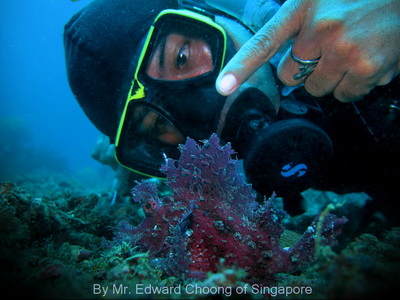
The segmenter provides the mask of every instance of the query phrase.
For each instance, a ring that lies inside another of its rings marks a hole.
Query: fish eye
[[[154,200],[151,199],[149,200],[142,205],[143,210],[146,215],[152,214],[154,211],[156,207],[156,202],[155,204]]]

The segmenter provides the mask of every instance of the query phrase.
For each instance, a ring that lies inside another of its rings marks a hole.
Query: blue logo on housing
[[[281,171],[281,175],[284,177],[291,177],[293,176],[300,177],[306,174],[306,173],[308,169],[306,165],[301,163],[293,166],[293,164],[292,162],[282,167]]]

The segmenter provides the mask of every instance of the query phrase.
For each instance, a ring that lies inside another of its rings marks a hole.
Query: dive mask
[[[226,97],[219,95],[215,89],[215,81],[224,64],[227,46],[227,37],[224,29],[213,21],[210,17],[188,10],[164,10],[156,18],[148,33],[138,58],[138,62],[132,83],[121,117],[116,139],[116,158],[118,162],[133,171],[149,176],[164,177],[159,168],[165,161],[167,157],[177,159],[179,155],[178,144],[185,142],[185,137],[189,135],[195,139],[206,139],[215,131]]]

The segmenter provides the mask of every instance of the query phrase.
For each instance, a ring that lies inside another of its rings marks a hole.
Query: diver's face
[[[213,61],[210,46],[203,40],[199,38],[192,38],[176,33],[171,33],[159,42],[150,60],[149,66],[147,70],[147,74],[154,79],[158,79],[176,81],[196,77],[209,72],[213,70]]]

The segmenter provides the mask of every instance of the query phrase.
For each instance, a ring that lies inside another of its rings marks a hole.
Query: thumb
[[[219,75],[216,82],[216,88],[219,93],[226,96],[231,94],[241,85],[259,68],[268,61],[293,37],[300,31],[300,27],[305,16],[306,9],[302,0],[288,0],[282,6],[272,19],[267,23],[249,40],[245,43],[223,69]]]

